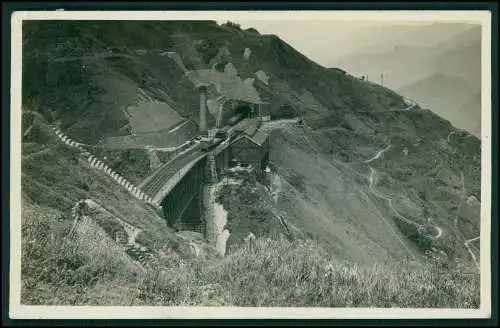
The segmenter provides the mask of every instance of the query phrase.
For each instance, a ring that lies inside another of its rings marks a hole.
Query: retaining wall
[[[136,186],[125,178],[113,170],[107,165],[99,159],[83,148],[83,144],[74,141],[68,137],[57,128],[53,127],[52,129],[58,138],[67,145],[78,149],[81,153],[86,159],[91,167],[98,169],[104,172],[116,182],[126,189],[136,198],[142,201],[144,201],[154,206],[155,208],[160,209],[160,202],[155,201]]]

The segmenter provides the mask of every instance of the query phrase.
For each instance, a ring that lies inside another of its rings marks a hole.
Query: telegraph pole
[[[381,74],[381,86],[384,86],[384,79],[383,81],[384,77],[383,73],[381,73]]]

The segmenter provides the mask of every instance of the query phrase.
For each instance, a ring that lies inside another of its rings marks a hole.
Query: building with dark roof
[[[257,131],[252,136],[245,134],[237,138],[232,144],[230,150],[230,158],[234,161],[241,164],[248,164],[252,166],[258,174],[263,174],[269,160],[269,149],[270,151],[269,135],[262,131]]]

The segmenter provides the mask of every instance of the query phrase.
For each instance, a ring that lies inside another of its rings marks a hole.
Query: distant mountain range
[[[480,137],[480,121],[481,105],[480,101],[481,81],[481,29],[479,25],[465,24],[454,24],[438,23],[417,28],[413,27],[403,28],[392,39],[388,37],[362,49],[339,61],[339,67],[355,75],[366,75],[371,82],[382,83],[382,73],[384,85],[407,97],[413,98],[459,128],[464,129]]]
[[[459,128],[467,130],[478,137],[480,136],[481,101],[481,95],[479,90],[462,78],[449,76],[441,73],[440,72],[400,88],[398,92],[420,101],[419,103],[422,107],[432,109],[435,113],[448,120],[454,125]]]

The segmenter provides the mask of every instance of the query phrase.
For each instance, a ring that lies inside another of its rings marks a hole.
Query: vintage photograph
[[[113,15],[70,19],[49,18],[43,19],[22,18],[19,61],[22,65],[18,113],[19,117],[20,185],[17,222],[19,235],[19,301],[21,306],[103,306],[339,308],[461,309],[478,310],[482,305],[482,274],[483,232],[490,219],[482,190],[482,139],[491,128],[481,123],[491,97],[484,93],[484,43],[485,23],[474,16],[398,19],[361,18],[345,19],[293,19],[223,14],[204,19],[153,19],[129,14],[130,19],[113,20]]]

